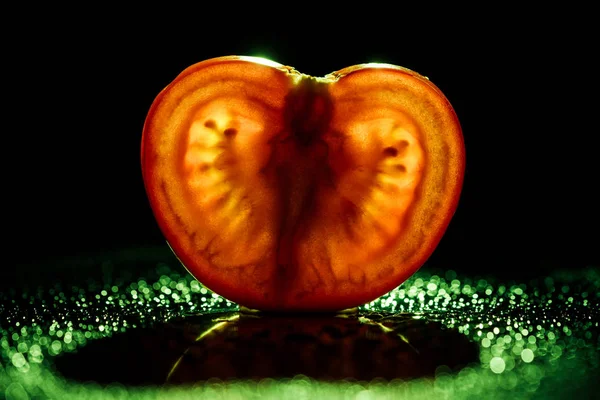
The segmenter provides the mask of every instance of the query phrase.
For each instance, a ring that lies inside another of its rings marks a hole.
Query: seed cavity
[[[406,140],[400,140],[397,145],[398,146],[391,146],[384,148],[383,153],[385,158],[386,157],[395,157],[404,155],[410,143]]]
[[[216,127],[216,122],[214,120],[210,119],[204,123],[204,126],[211,129],[215,129]]]
[[[384,156],[392,157],[396,157],[398,154],[398,150],[394,147],[388,147],[383,150]]]
[[[224,130],[223,134],[227,137],[231,137],[237,134],[237,130],[234,128],[228,128]]]
[[[406,167],[402,164],[397,164],[395,167],[396,170],[403,173],[406,172]]]

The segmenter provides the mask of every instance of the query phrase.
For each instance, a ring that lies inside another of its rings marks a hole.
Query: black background
[[[542,274],[553,268],[574,268],[600,264],[598,222],[598,107],[594,53],[598,51],[584,10],[567,14],[557,9],[553,15],[477,13],[459,20],[446,14],[442,24],[423,14],[394,15],[384,22],[385,10],[353,20],[305,11],[284,12],[261,21],[238,10],[235,18],[224,18],[221,13],[195,14],[188,10],[167,10],[154,20],[142,15],[121,16],[117,10],[106,13],[71,11],[45,18],[42,12],[33,20],[25,19],[6,39],[5,75],[4,145],[5,183],[4,197],[5,267],[9,274],[30,274],[50,260],[122,249],[166,246],[147,202],[141,175],[139,147],[144,119],[155,96],[187,66],[208,58],[227,55],[261,55],[318,77],[347,66],[372,61],[392,63],[409,68],[429,77],[448,97],[461,121],[467,150],[467,169],[460,205],[446,234],[427,264],[453,270],[520,276]]]

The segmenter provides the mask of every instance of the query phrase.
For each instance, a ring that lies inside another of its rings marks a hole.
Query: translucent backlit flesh
[[[349,68],[319,79],[303,75],[288,67],[254,62],[246,58],[225,57],[202,62],[187,69],[156,98],[146,121],[142,145],[142,166],[148,195],[161,229],[177,256],[194,276],[219,294],[248,307],[269,310],[330,310],[352,307],[370,301],[397,286],[420,267],[438,243],[456,207],[464,169],[464,153],[459,123],[447,99],[427,79],[400,67],[363,65]]]

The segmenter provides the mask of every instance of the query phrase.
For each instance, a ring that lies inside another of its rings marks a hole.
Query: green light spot
[[[556,345],[554,346],[552,346],[551,353],[553,357],[558,358],[562,355],[563,350],[560,346]]]
[[[16,352],[18,353],[13,354],[13,355],[11,359],[12,363],[15,367],[19,369],[26,365],[27,362],[24,357],[22,353]]]
[[[4,394],[6,399],[17,400],[27,400],[30,398],[27,392],[20,383],[14,382],[9,385],[5,389],[4,393],[0,392],[0,395]]]
[[[523,347],[522,346],[517,344],[518,345],[513,346],[512,350],[513,354],[518,355],[522,352]]]
[[[504,360],[500,357],[495,357],[490,360],[490,368],[493,372],[497,374],[501,374],[505,369],[506,365]]]
[[[62,348],[62,344],[60,341],[56,340],[54,340],[51,345],[50,347],[52,351],[54,354],[58,354],[61,352]]]
[[[534,354],[532,350],[530,349],[524,349],[521,353],[521,357],[524,362],[527,363],[528,363],[532,362],[534,358]]]
[[[36,357],[40,355],[41,355],[41,349],[39,345],[37,344],[33,344],[29,350],[29,354],[32,356]]]

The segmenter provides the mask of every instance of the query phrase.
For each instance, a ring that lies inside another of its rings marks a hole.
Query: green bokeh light
[[[191,386],[129,387],[118,384],[105,385],[68,381],[53,371],[53,360],[63,353],[75,352],[93,341],[104,339],[116,334],[195,313],[209,313],[238,310],[238,306],[211,292],[175,266],[161,263],[146,276],[117,282],[90,282],[82,286],[65,287],[55,286],[25,293],[0,293],[0,394],[9,399],[50,398],[72,399],[93,398],[196,398],[202,396],[209,398],[305,399],[310,398],[354,399],[407,398],[551,398],[564,396],[577,388],[591,390],[590,377],[597,376],[600,368],[600,270],[594,268],[576,273],[560,273],[524,284],[466,277],[451,271],[436,273],[423,269],[398,288],[360,308],[360,313],[409,314],[417,318],[436,320],[447,328],[456,330],[479,346],[479,361],[456,370],[439,365],[434,377],[402,380],[359,382],[351,380],[328,382],[301,376],[283,380],[237,381],[227,382],[212,380]]]

